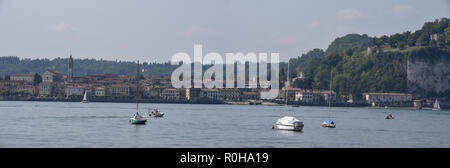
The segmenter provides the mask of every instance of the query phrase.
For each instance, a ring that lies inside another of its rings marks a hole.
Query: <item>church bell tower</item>
[[[71,82],[72,82],[73,74],[73,59],[72,54],[70,49],[70,55],[68,69],[68,81]]]

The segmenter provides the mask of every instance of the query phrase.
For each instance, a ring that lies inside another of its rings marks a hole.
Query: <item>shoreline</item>
[[[150,103],[173,104],[211,104],[234,105],[261,106],[284,106],[284,103],[275,101],[265,101],[260,104],[251,104],[246,101],[224,101],[202,100],[193,101],[181,100],[172,100],[150,99],[140,99],[138,103]],[[75,98],[58,98],[54,97],[48,98],[38,98],[24,97],[20,97],[10,98],[0,97],[0,101],[19,101],[42,102],[81,102],[82,99],[77,97]],[[97,103],[136,103],[136,100],[122,97],[117,97],[115,98],[92,99],[88,102]],[[334,103],[331,107],[363,107],[375,109],[387,109],[383,107],[373,107],[368,104],[361,104],[339,103]],[[307,106],[328,107],[328,104],[324,103],[307,103],[289,102],[288,105],[293,107],[297,106],[299,107],[303,106]],[[397,105],[395,106],[388,106],[387,110],[388,109],[410,109],[414,110],[418,108],[412,106],[406,105],[401,106]],[[426,111],[426,108],[422,109]],[[446,107],[442,109],[447,109]]]

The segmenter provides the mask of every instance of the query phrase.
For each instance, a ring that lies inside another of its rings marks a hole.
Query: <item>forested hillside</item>
[[[447,17],[433,22],[428,22],[423,25],[422,29],[412,32],[398,33],[390,36],[370,37],[363,35],[352,34],[339,38],[332,42],[325,53],[319,49],[315,49],[297,58],[290,59],[291,69],[291,79],[301,72],[303,72],[305,79],[294,81],[297,87],[309,89],[329,89],[330,79],[330,72],[333,71],[333,90],[342,95],[350,95],[360,97],[363,92],[408,92],[407,87],[407,62],[409,58],[418,57],[437,62],[439,57],[450,57],[450,21]],[[449,98],[450,90],[437,93],[425,93],[425,95],[439,97],[444,97]],[[285,79],[285,73],[280,75]],[[450,68],[450,67],[438,67],[441,68]]]

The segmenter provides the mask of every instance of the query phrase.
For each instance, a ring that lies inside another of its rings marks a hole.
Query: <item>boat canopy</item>
[[[327,124],[332,124],[334,122],[330,119],[329,119],[325,121]]]
[[[281,118],[278,120],[279,122],[292,123],[296,121],[300,121],[298,120],[294,117],[288,116],[284,116],[286,117]]]

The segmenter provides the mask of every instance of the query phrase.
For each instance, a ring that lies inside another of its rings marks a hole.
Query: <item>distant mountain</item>
[[[21,59],[15,56],[10,56],[6,57],[0,57],[0,76],[22,73],[43,73],[47,69],[51,69],[56,70],[66,75],[68,71],[68,64],[69,60],[68,58],[44,59]],[[97,74],[107,74],[130,75],[136,75],[136,62],[118,61],[99,60],[91,59],[74,59],[74,75],[79,76]],[[141,64],[141,68],[145,69],[145,74],[160,75],[158,76],[170,75],[173,70],[177,67],[168,63],[149,63],[145,62]]]

